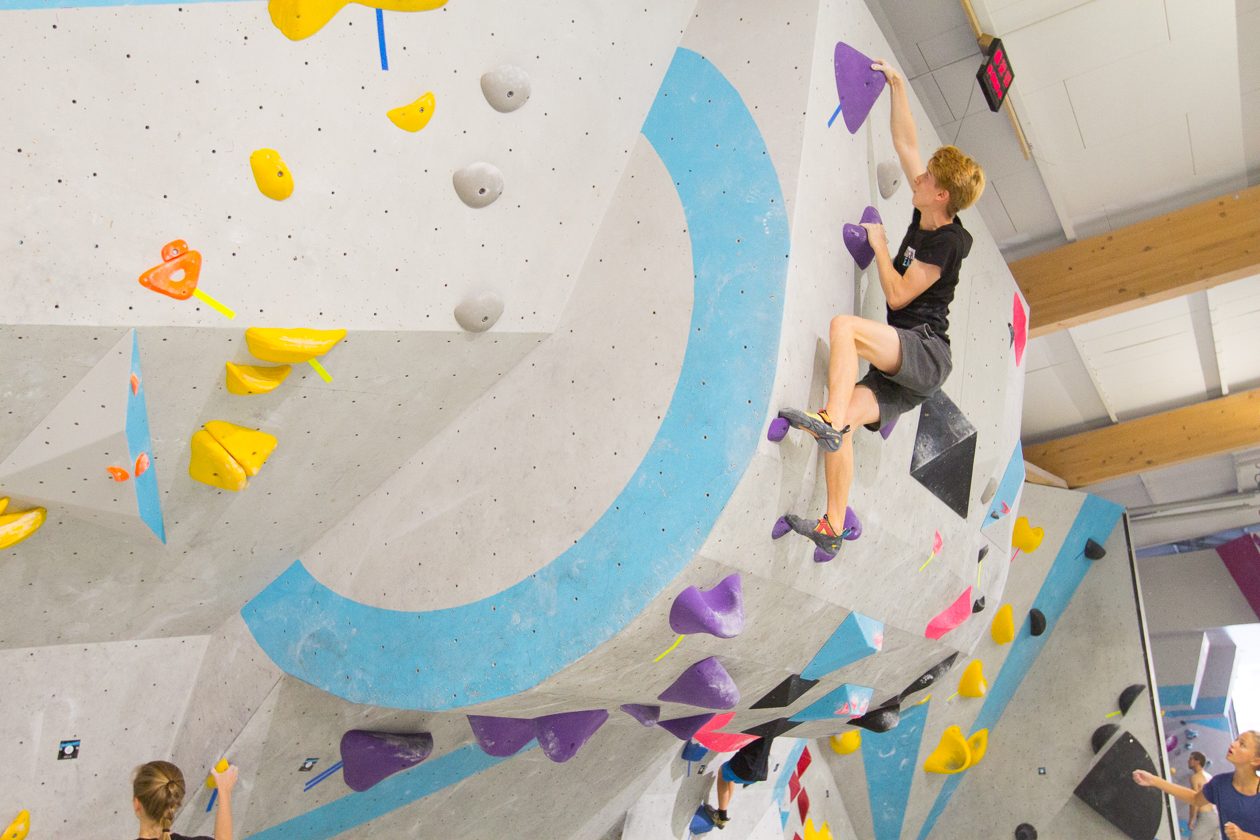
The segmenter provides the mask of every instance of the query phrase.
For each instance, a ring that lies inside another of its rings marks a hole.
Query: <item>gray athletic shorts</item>
[[[951,346],[924,323],[910,330],[894,327],[899,335],[902,354],[902,363],[899,372],[890,376],[872,366],[867,374],[856,384],[870,388],[878,404],[880,413],[879,420],[865,426],[872,431],[877,431],[884,425],[916,407],[938,390],[948,377],[952,369]]]
[[[1215,808],[1211,808],[1206,813],[1201,811],[1198,816],[1195,827],[1190,836],[1190,840],[1219,840],[1221,830],[1220,827],[1219,816]]]

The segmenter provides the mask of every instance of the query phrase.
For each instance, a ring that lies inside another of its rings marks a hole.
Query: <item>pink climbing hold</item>
[[[833,59],[837,92],[846,127],[851,134],[856,134],[886,85],[886,79],[883,73],[872,69],[873,60],[843,42],[837,42]]]
[[[1019,295],[1016,292],[1013,296],[1013,306],[1012,335],[1016,365],[1020,366],[1027,339],[1027,316]]]
[[[591,710],[563,713],[539,717],[533,720],[535,736],[543,753],[553,762],[562,763],[574,757],[579,750],[608,719],[609,713],[603,709]]]
[[[864,211],[861,217],[860,224],[844,224],[843,235],[844,242],[851,255],[860,268],[865,270],[874,258],[874,252],[869,243],[866,229],[859,225],[868,223],[882,224],[882,220],[877,210],[869,205]]]
[[[657,698],[662,701],[683,703],[709,709],[732,709],[739,703],[740,693],[734,681],[716,657],[709,657],[692,664]]]
[[[972,606],[971,597],[972,587],[968,586],[960,596],[948,607],[932,619],[927,626],[925,633],[925,637],[938,640],[946,634],[956,628],[968,619],[972,613]]]
[[[695,741],[715,752],[722,753],[733,752],[758,739],[759,736],[742,733],[728,733],[716,731],[730,722],[736,714],[731,712],[714,716],[698,730],[692,736]]]

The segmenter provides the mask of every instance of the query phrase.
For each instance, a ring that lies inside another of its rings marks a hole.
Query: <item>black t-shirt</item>
[[[729,761],[732,771],[743,780],[750,782],[766,781],[768,775],[768,761],[771,749],[773,738],[760,738],[739,749]]]
[[[914,260],[940,267],[942,276],[901,310],[887,309],[887,322],[894,327],[910,330],[924,323],[948,343],[948,313],[959,278],[959,270],[963,259],[968,255],[973,239],[957,217],[950,223],[930,231],[920,229],[921,213],[916,207],[910,224],[893,261],[894,269],[902,276]]]

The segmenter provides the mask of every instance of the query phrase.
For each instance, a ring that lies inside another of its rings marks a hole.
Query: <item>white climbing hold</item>
[[[467,298],[455,308],[455,318],[462,328],[470,332],[483,332],[491,328],[501,315],[504,307],[503,301],[496,293],[485,291]]]
[[[480,81],[483,93],[488,103],[498,112],[509,113],[521,108],[529,99],[531,92],[530,78],[523,69],[512,65],[504,64],[484,74]]]
[[[902,180],[902,172],[898,163],[894,161],[883,161],[878,164],[876,173],[878,188],[882,197],[888,199],[897,192]]]
[[[467,205],[474,208],[483,208],[494,202],[502,193],[504,186],[503,175],[498,168],[488,163],[480,162],[464,167],[453,174],[453,185],[460,199]]]

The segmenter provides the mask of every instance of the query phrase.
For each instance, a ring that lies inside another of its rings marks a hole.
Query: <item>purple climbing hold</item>
[[[526,719],[472,715],[468,715],[468,720],[478,744],[486,754],[497,757],[507,757],[516,753],[534,738],[535,730],[533,721]]]
[[[781,516],[776,521],[772,529],[772,539],[779,539],[787,534],[792,529],[786,518]]]
[[[874,252],[869,243],[866,229],[860,226],[861,224],[876,223],[883,223],[875,207],[868,206],[863,212],[860,224],[845,224],[843,230],[843,238],[846,246],[855,261],[862,270],[866,269],[874,258]]]
[[[663,701],[683,703],[703,708],[718,709],[732,709],[739,703],[740,693],[734,681],[716,657],[708,657],[689,666],[658,698]]]
[[[575,756],[578,751],[603,724],[608,719],[609,713],[603,709],[563,713],[539,717],[533,720],[534,730],[541,750],[552,762],[563,763]]]
[[[888,439],[894,430],[897,424],[897,417],[894,418],[879,428],[879,433],[884,440]]]
[[[850,531],[844,538],[847,542],[859,539],[862,534],[862,525],[860,519],[851,507],[846,507],[846,512],[844,524],[844,528]]]
[[[687,741],[716,715],[713,714],[704,714],[659,721],[659,727],[669,732],[681,740]]]
[[[790,428],[789,422],[785,419],[781,417],[777,417],[771,421],[767,434],[767,439],[772,442],[779,442],[783,440]]]
[[[728,639],[738,635],[744,629],[744,616],[741,577],[737,572],[725,578],[709,590],[701,590],[693,586],[688,587],[677,596],[670,610],[669,621],[672,631],[680,634],[707,633],[723,639]]]
[[[341,737],[340,748],[344,781],[353,791],[364,792],[389,776],[419,764],[431,755],[434,744],[432,735],[426,732],[406,734],[350,730]]]
[[[837,92],[846,127],[854,135],[865,120],[886,85],[886,79],[882,72],[871,69],[873,60],[842,42],[837,42],[834,53],[834,67]]]
[[[660,707],[656,705],[628,704],[624,704],[619,707],[622,711],[629,715],[645,727],[650,727],[657,724],[660,716]]]

